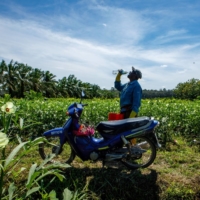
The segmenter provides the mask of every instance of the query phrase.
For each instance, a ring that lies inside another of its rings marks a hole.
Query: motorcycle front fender
[[[43,133],[43,136],[48,137],[46,138],[51,137],[59,137],[60,143],[62,145],[66,142],[66,138],[64,134],[63,127],[57,127],[59,128],[55,128],[47,131]]]
[[[47,131],[43,133],[43,136],[49,137],[52,136],[50,137],[54,136],[58,136],[57,137],[63,134],[63,127],[57,127],[59,128],[55,128]]]
[[[58,127],[47,131],[43,133],[43,136],[48,137],[59,137],[60,139],[60,144],[62,145],[66,142],[67,138],[65,134],[65,133],[69,128],[72,122],[72,118],[69,118],[66,122],[63,127]]]

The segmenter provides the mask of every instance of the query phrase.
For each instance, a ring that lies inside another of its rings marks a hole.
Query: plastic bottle
[[[115,75],[118,74],[119,70],[113,70],[112,73],[113,74]],[[126,71],[122,70],[122,74],[121,72],[122,75],[129,73]]]

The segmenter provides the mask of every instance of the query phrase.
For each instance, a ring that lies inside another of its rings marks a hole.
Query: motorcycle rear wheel
[[[135,141],[132,145],[132,143],[130,138],[129,141],[131,144],[131,150],[132,154],[127,154],[127,157],[122,159],[122,163],[126,166],[131,169],[144,168],[145,168],[151,165],[155,159],[156,157],[156,148],[152,141],[146,137],[138,137],[134,139],[136,140]],[[127,152],[128,152],[128,148],[126,147],[123,148],[127,148]]]
[[[53,154],[56,154],[56,150],[58,153],[53,158],[50,162],[58,163],[65,163],[70,164],[74,159],[76,155],[72,148],[71,147],[68,142],[65,143],[60,150],[58,149],[60,146],[60,141],[59,137],[55,137],[51,136],[49,137],[45,137],[48,141],[49,143],[44,142],[40,144],[39,145],[39,153],[42,159],[44,160],[47,158],[51,158],[49,157]]]

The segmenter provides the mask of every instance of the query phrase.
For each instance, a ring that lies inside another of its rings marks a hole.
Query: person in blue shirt
[[[120,91],[120,113],[124,115],[124,118],[130,118],[137,117],[141,103],[142,93],[142,89],[138,81],[138,79],[142,79],[142,75],[141,71],[132,67],[132,69],[127,76],[128,77],[130,81],[128,83],[124,84],[122,84],[120,79],[122,74],[123,74],[123,70],[119,70],[117,75],[115,81],[114,85],[117,90]]]

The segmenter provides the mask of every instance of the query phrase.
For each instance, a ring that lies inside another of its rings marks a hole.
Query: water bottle
[[[114,75],[118,74],[118,73],[120,70],[113,70],[112,73]],[[121,70],[122,72],[120,73],[123,75],[129,73],[127,71]]]

